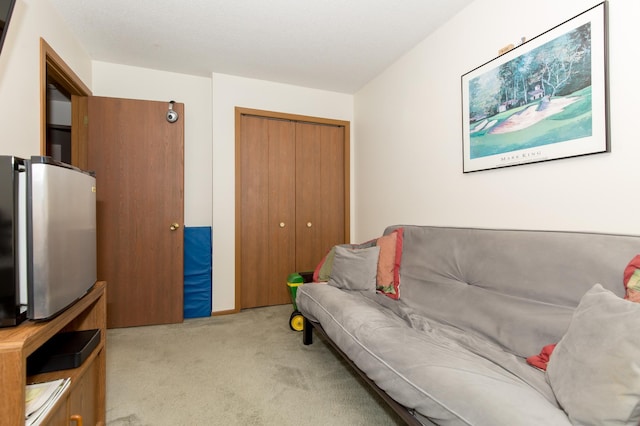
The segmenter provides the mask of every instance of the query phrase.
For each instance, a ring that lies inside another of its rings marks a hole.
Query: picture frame
[[[463,173],[471,172],[605,152],[610,152],[608,120],[607,19],[606,1],[595,6],[461,76],[462,97]]]

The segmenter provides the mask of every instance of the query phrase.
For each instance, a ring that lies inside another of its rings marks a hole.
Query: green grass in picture
[[[474,133],[475,126],[471,127],[472,132],[470,136],[470,159],[505,153],[587,137],[592,135],[592,115],[591,88],[589,87],[563,97],[556,97],[552,99],[551,104],[566,104],[557,112],[540,119],[544,111],[537,111],[540,101],[509,110],[495,115],[487,120],[492,124]],[[514,130],[508,130],[510,125],[514,126]],[[527,125],[527,120],[532,121],[532,125]]]

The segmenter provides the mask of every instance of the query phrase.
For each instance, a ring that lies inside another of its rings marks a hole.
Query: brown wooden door
[[[332,245],[345,242],[348,237],[345,186],[345,127],[306,122],[278,117],[238,113],[239,129],[237,147],[239,191],[237,195],[238,256],[239,262],[237,269],[239,285],[240,308],[246,308],[291,303],[291,297],[285,280],[291,272],[312,270]]]
[[[242,172],[241,185],[241,239],[242,251],[241,260],[243,267],[241,275],[242,285],[242,307],[247,308],[288,303],[290,299],[286,285],[286,276],[293,271],[295,264],[295,125],[292,121],[267,119],[262,117],[242,115],[241,162]]]
[[[296,260],[295,271],[312,271],[318,263],[331,247],[345,241],[345,222],[344,218],[345,200],[344,127],[300,122],[296,124]]]
[[[96,173],[97,186],[98,264],[98,279],[108,281],[107,304],[107,324],[109,328],[181,322],[183,318],[183,175],[184,117],[182,104],[175,104],[174,108],[180,115],[178,122],[170,123],[165,119],[169,103],[114,98],[88,97],[88,168]],[[180,227],[171,230],[174,223]]]

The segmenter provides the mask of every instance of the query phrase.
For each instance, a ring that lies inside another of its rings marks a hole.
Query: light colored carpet
[[[318,335],[314,335],[314,345],[303,346],[301,333],[289,329],[289,317],[292,311],[291,305],[249,309],[233,315],[185,320],[180,324],[107,330],[107,422],[108,426],[187,425],[323,425],[399,425],[404,424],[361,380]]]

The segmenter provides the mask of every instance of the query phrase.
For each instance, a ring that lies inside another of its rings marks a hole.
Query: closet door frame
[[[241,119],[243,115],[248,115],[266,118],[290,120],[300,122],[338,126],[344,128],[344,241],[350,242],[350,182],[351,178],[350,169],[350,122],[348,121],[301,115],[239,107],[235,107],[235,308],[233,312],[241,311],[242,291],[242,217],[241,213],[242,205],[242,156],[241,147],[242,133]],[[287,285],[283,280],[283,286]]]

